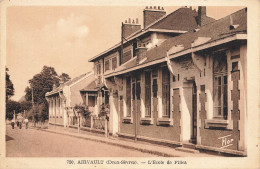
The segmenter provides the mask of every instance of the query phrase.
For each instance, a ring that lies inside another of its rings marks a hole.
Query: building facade
[[[246,155],[245,133],[246,129],[246,99],[247,29],[247,11],[244,9],[216,21],[206,16],[206,7],[199,7],[198,12],[188,8],[181,8],[166,16],[161,8],[145,8],[144,13],[144,29],[128,34],[128,37],[123,37],[121,43],[88,60],[94,62],[96,81],[106,88],[110,111],[109,128],[111,134],[116,134],[123,137],[181,146],[192,145],[197,149],[201,149],[239,155]],[[122,26],[122,35],[124,36],[125,25],[134,24],[131,28],[136,26],[136,21],[127,21]],[[151,17],[156,20],[150,21]]]
[[[247,156],[246,132],[247,110],[246,106],[247,90],[247,8],[243,9],[218,20],[206,16],[206,7],[199,7],[197,11],[190,8],[183,7],[167,15],[162,7],[146,7],[143,12],[144,27],[142,29],[137,19],[129,19],[122,23],[121,42],[89,60],[94,63],[94,71],[73,82],[66,83],[60,87],[46,94],[46,98],[49,102],[49,110],[50,124],[65,126],[72,126],[84,120],[83,117],[78,117],[73,111],[73,107],[77,102],[88,106],[92,116],[89,126],[84,126],[86,131],[91,131],[96,128],[95,119],[100,121],[99,115],[104,107],[109,120],[108,130],[111,135],[137,140],[180,147],[190,147],[200,150],[206,150],[242,156]]]

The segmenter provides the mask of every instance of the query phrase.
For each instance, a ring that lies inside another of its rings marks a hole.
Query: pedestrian
[[[24,121],[26,126],[25,126],[27,130],[28,128],[28,119],[26,117]]]
[[[20,118],[18,119],[19,125],[19,129],[22,129],[22,119]]]
[[[14,118],[11,122],[12,130],[13,128],[14,130],[15,122]]]

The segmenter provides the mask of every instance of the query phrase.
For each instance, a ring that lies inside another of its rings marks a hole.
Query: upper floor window
[[[113,57],[112,60],[112,70],[114,70],[117,66],[117,57]]]
[[[100,75],[101,73],[101,65],[102,64],[98,63],[96,65],[96,75]]]
[[[111,57],[107,59],[105,59],[105,71],[114,70],[117,66],[117,56],[113,56],[115,57]]]
[[[227,73],[228,75],[227,66],[227,57],[225,52],[221,52],[221,53],[216,54],[213,59],[213,85],[214,91],[213,95],[214,97],[214,117],[216,118],[227,119],[228,109],[228,84]]]
[[[121,64],[123,64],[132,58],[133,52],[132,53],[133,47],[131,46],[127,47],[123,50],[123,55],[121,59]]]
[[[105,63],[105,71],[110,70],[110,66],[109,61],[111,60],[106,60]]]

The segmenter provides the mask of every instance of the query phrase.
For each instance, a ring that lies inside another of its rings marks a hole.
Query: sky
[[[143,23],[143,10],[146,6],[12,6],[7,8],[6,17],[6,62],[9,69],[10,78],[14,85],[15,90],[15,94],[11,99],[18,101],[21,97],[25,95],[24,91],[29,81],[33,76],[41,71],[44,65],[54,67],[58,74],[67,73],[73,78],[87,72],[91,71],[93,67],[93,63],[87,62],[91,57],[95,56],[119,42],[121,33],[120,31],[121,23],[130,18],[134,19],[138,17],[139,23]],[[216,19],[222,18],[244,7],[207,7],[207,15]],[[164,6],[167,15],[180,7]]]

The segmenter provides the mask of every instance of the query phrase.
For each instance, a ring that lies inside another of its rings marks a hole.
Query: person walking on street
[[[11,122],[12,130],[13,128],[14,130],[15,122],[14,118]]]
[[[28,128],[28,119],[26,117],[24,121],[26,126],[25,127],[27,130]]]
[[[20,118],[18,119],[19,125],[19,129],[22,129],[22,119]]]

